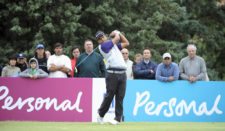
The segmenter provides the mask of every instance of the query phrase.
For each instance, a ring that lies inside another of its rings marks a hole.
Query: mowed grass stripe
[[[26,122],[10,121],[6,121],[4,122],[0,122],[0,130],[3,131],[48,131],[52,130],[57,131],[122,131],[126,130],[133,131],[225,131],[225,123],[221,122],[222,123],[203,123],[195,122],[197,123],[187,122],[124,122],[119,125],[111,125],[107,123],[101,125],[97,123],[87,123],[67,122]]]

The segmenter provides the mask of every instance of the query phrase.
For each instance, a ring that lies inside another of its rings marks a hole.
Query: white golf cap
[[[171,58],[171,57],[170,53],[164,53],[163,55],[163,59],[168,58],[166,57],[170,58]]]

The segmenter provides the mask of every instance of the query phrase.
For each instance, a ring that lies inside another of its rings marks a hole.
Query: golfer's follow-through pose
[[[99,49],[106,61],[106,79],[105,77],[106,83],[106,94],[102,103],[98,111],[98,116],[97,121],[101,124],[103,124],[103,118],[106,113],[109,109],[109,108],[114,96],[115,96],[115,104],[116,102],[115,111],[115,119],[108,121],[112,124],[117,124],[122,121],[121,120],[123,115],[123,100],[125,95],[126,87],[126,65],[121,52],[122,48],[124,48],[129,45],[129,43],[125,36],[118,31],[116,30],[112,32],[111,31],[110,37],[112,38],[108,39],[107,36],[102,31],[98,31],[96,34],[96,38],[99,44]]]

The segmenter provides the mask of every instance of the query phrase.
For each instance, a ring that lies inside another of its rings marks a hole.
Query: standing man
[[[206,69],[206,65],[204,59],[201,57],[196,55],[196,51],[197,49],[195,45],[191,44],[190,43],[187,47],[187,50],[188,56],[182,59],[181,60],[179,65],[180,71],[180,75],[181,79],[190,81],[191,83],[200,80],[206,80],[207,73]]]
[[[157,67],[157,64],[151,60],[151,56],[152,57],[150,49],[144,49],[143,54],[143,60],[135,66],[134,71],[134,73],[137,79],[155,79],[155,75]]]
[[[48,59],[47,64],[48,69],[50,73],[49,72],[49,77],[54,78],[67,78],[67,76],[70,72],[72,69],[71,65],[71,61],[70,61],[69,57],[63,54],[63,47],[61,43],[56,43],[54,46],[54,50],[55,54],[50,56]]]
[[[158,65],[156,73],[156,79],[160,81],[166,82],[170,82],[176,80],[178,80],[179,76],[179,68],[177,64],[173,62],[172,63],[172,58],[170,54],[171,53],[164,53],[163,56],[163,62]]]
[[[132,69],[133,63],[134,62],[129,59],[129,52],[127,48],[123,48],[121,51],[122,54],[124,59],[127,66],[126,72],[127,78],[128,80],[132,80],[133,78],[133,71]]]
[[[116,104],[115,109],[115,117],[110,123],[115,125],[120,123],[123,116],[123,100],[125,95],[126,87],[126,65],[122,55],[121,50],[129,45],[129,43],[125,36],[118,31],[116,30],[109,35],[113,38],[109,40],[106,36],[102,31],[98,31],[96,34],[96,38],[99,44],[99,49],[106,61],[106,71],[107,69],[106,78],[106,94],[102,103],[98,111],[98,116],[97,121],[101,124],[103,124],[103,118],[109,108],[114,96],[115,96],[115,100]]]
[[[103,57],[98,53],[93,51],[93,42],[91,40],[87,39],[86,41],[85,39],[84,46],[85,52],[80,55],[76,64],[77,66],[76,65],[78,72],[78,77],[87,77],[91,78],[98,77],[104,77],[105,75],[105,65],[103,59]]]

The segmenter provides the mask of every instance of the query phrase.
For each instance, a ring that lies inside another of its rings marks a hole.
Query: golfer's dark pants
[[[121,120],[123,116],[123,100],[125,95],[126,87],[126,73],[121,74],[111,73],[107,73],[106,76],[106,94],[102,103],[98,111],[99,111],[99,115],[102,117],[104,117],[104,116],[109,109],[109,108],[114,96],[115,96],[115,101],[116,105],[115,108],[115,120],[120,121],[122,121]]]

